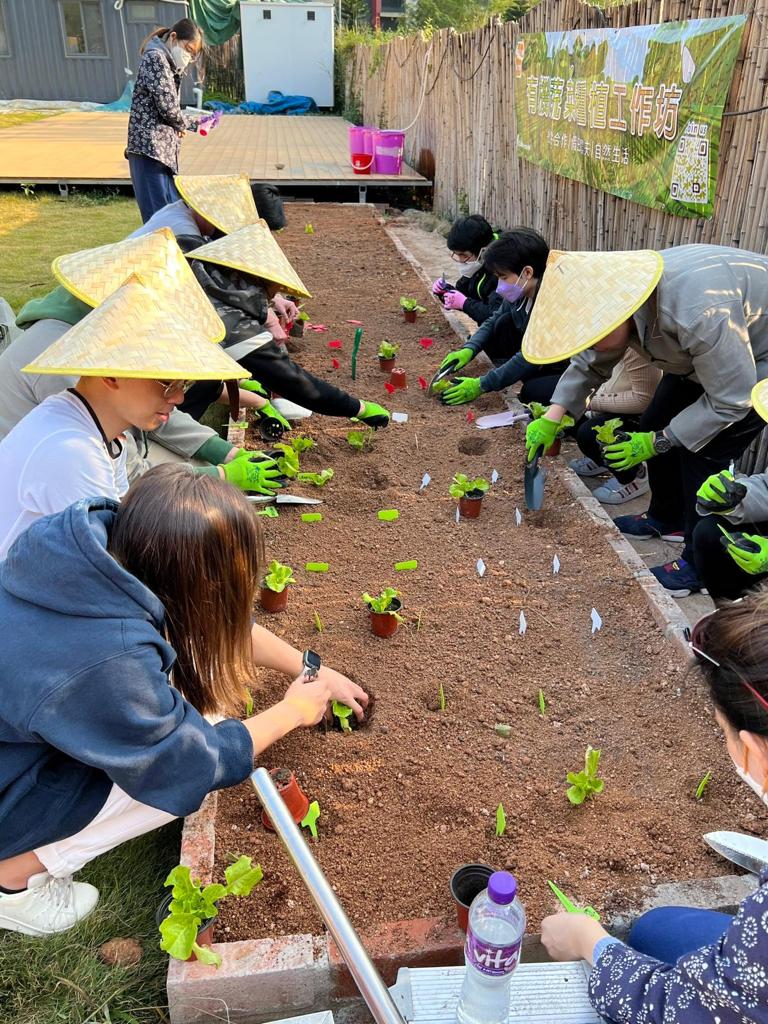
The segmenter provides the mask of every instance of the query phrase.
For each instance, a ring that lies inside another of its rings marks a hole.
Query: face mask
[[[462,263],[461,265],[462,276],[470,277],[482,269],[483,265],[482,261],[478,260]]]
[[[768,806],[768,792],[764,792],[764,786],[759,783],[739,765],[735,765],[736,771],[740,778],[744,782],[752,789],[762,802]]]
[[[520,300],[524,295],[524,288],[520,283],[520,275],[518,275],[518,280],[514,283],[509,283],[505,281],[499,280],[497,285],[496,292],[502,296],[506,301],[513,303]]]
[[[173,60],[177,67],[181,70],[185,70],[190,63],[192,58],[188,51],[182,46],[177,43],[170,48],[170,52]]]

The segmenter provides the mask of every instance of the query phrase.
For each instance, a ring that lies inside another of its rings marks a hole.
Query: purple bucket
[[[349,157],[355,174],[370,174],[374,160],[371,139],[371,129],[365,126],[348,125]]]
[[[376,130],[373,134],[373,146],[375,158],[375,173],[393,176],[401,174],[405,133],[401,131],[391,130]]]

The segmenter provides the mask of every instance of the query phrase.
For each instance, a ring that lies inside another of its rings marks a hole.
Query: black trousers
[[[681,558],[693,562],[692,536],[700,517],[696,513],[696,492],[707,477],[729,467],[730,460],[739,458],[752,440],[765,427],[765,422],[753,409],[744,417],[722,430],[706,445],[696,453],[682,447],[675,447],[667,454],[655,456],[648,461],[648,468],[651,498],[648,513],[653,518],[671,527],[684,529],[685,543]],[[667,426],[675,415],[694,403],[705,392],[701,385],[685,377],[665,373],[650,404],[639,420],[639,431],[657,431]]]
[[[726,520],[714,515],[710,515],[700,519],[693,532],[693,559],[698,574],[713,600],[717,601],[737,599],[749,590],[768,578],[768,574],[753,575],[746,573],[736,564],[720,542],[723,535],[719,527],[719,523],[729,532],[743,532],[768,536],[768,522],[740,524],[732,527]]]
[[[603,424],[611,419],[616,418],[616,414],[599,413],[589,417],[584,417],[576,426],[576,440],[581,451],[598,465],[606,465],[593,428]],[[620,483],[625,484],[634,480],[637,474],[637,466],[628,470],[620,471],[610,470]],[[635,416],[621,415],[622,429],[631,432],[637,431],[639,419]]]
[[[527,380],[523,385],[518,396],[519,400],[524,403],[539,402],[545,405],[551,404],[552,396],[562,374],[554,375],[550,373],[535,376]]]

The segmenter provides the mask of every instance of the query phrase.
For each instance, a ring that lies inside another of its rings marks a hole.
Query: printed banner
[[[558,174],[630,200],[681,216],[710,218],[713,213],[722,112],[726,101],[746,19],[745,15],[628,28],[525,34],[517,42],[514,60],[517,154]]]

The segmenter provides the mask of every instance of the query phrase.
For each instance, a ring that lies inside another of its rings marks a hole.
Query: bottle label
[[[466,960],[482,973],[488,976],[500,976],[511,974],[515,969],[519,962],[522,942],[522,938],[514,944],[506,946],[500,946],[485,943],[474,935],[470,930],[467,934],[465,953]]]

